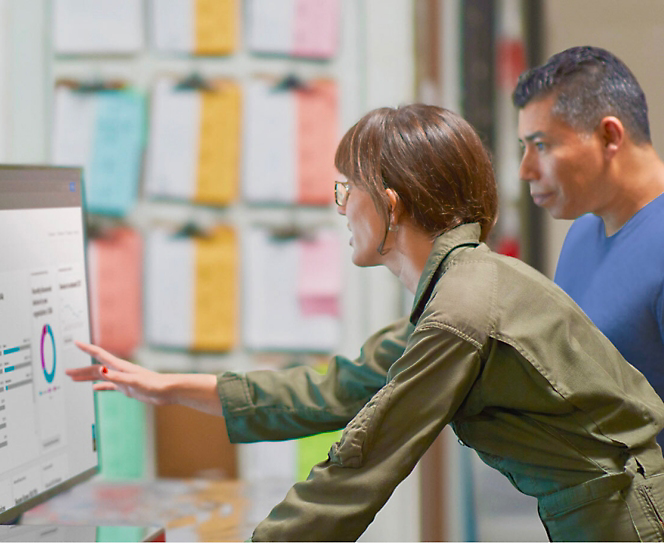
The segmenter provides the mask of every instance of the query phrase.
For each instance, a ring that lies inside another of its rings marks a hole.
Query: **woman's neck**
[[[434,241],[430,235],[408,224],[401,224],[399,230],[393,233],[394,239],[385,264],[388,268],[410,292],[414,294],[427,261],[433,247]]]

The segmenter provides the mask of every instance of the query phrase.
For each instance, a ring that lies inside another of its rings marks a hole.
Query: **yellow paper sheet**
[[[236,0],[195,0],[195,54],[226,54],[231,53],[235,50],[236,40]]]
[[[214,92],[202,92],[202,110],[197,183],[195,201],[216,205],[225,205],[230,203],[237,197],[238,177],[240,126],[240,90],[237,84],[229,81],[219,81],[214,84]]]
[[[195,291],[195,308],[193,349],[217,351],[230,349],[235,345],[237,312],[236,294],[238,290],[237,277],[237,246],[235,233],[231,228],[222,226],[217,228],[209,237],[196,238]]]

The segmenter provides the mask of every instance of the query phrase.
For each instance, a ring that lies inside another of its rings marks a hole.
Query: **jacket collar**
[[[453,229],[442,234],[434,241],[434,245],[425,265],[423,272],[419,280],[410,317],[410,322],[415,325],[429,300],[435,285],[442,272],[442,265],[450,254],[456,249],[462,246],[477,246],[480,242],[481,226],[477,223],[459,225]]]

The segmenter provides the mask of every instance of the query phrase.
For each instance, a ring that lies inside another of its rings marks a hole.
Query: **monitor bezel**
[[[88,255],[87,216],[83,168],[78,167],[47,165],[30,165],[0,164],[0,183],[7,180],[5,174],[9,175],[14,174],[14,180],[18,171],[19,177],[32,173],[40,175],[56,174],[57,180],[70,180],[79,182],[80,191],[82,230],[84,257],[84,269],[88,307],[88,322],[89,330],[92,330],[91,314],[89,305],[90,291]],[[0,513],[0,524],[14,524],[18,522],[22,514],[63,492],[89,479],[100,472],[100,439],[97,394],[93,391],[94,421],[94,438],[96,446],[96,465],[52,487],[41,492],[37,495],[11,507]],[[91,358],[91,364],[96,362]]]

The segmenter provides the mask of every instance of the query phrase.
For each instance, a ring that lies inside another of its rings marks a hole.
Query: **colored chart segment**
[[[45,324],[42,329],[40,349],[41,359],[41,364],[45,379],[48,383],[52,383],[55,376],[56,364],[56,354],[55,339],[50,324]],[[50,369],[46,369],[48,365]]]

